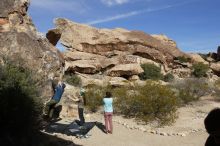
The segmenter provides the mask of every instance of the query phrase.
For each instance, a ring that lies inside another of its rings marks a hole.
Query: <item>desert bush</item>
[[[126,117],[132,117],[137,119],[146,123],[150,121],[156,120],[160,125],[172,123],[176,117],[176,111],[178,104],[177,98],[175,96],[174,92],[168,86],[164,86],[157,83],[148,80],[146,86],[128,86],[112,88],[110,86],[102,87],[94,85],[87,87],[85,97],[86,95],[87,104],[86,106],[90,111],[95,112],[97,111],[99,107],[103,105],[102,99],[105,95],[105,91],[110,91],[113,93],[114,101],[114,113],[123,115]]]
[[[40,99],[41,98],[37,98],[37,87],[35,86],[36,82],[32,78],[32,72],[25,68],[11,64],[12,63],[7,63],[3,65],[5,66],[0,66],[0,125],[2,126],[0,136],[0,141],[4,146],[4,142],[7,145],[29,145],[29,139],[33,134],[39,127],[41,119],[40,117],[42,110],[43,105]]]
[[[220,79],[219,79],[213,83],[213,89],[212,87],[213,91],[212,89],[212,94],[218,101],[220,98]]]
[[[166,82],[170,82],[174,80],[174,78],[173,74],[169,73],[165,75],[164,74],[163,80]]]
[[[192,72],[195,77],[200,77],[198,78],[202,77],[205,77],[208,70],[209,70],[209,66],[205,64],[201,63],[203,62],[198,62],[200,63],[193,64],[192,68],[193,70],[193,72]]]
[[[211,89],[209,88],[208,81],[204,78],[199,78],[201,79],[195,78],[190,78],[188,79],[180,80],[173,83],[172,82],[172,87],[176,89],[177,93],[177,97],[180,99],[181,103],[186,104],[192,101],[195,101],[199,99],[200,97],[205,95],[211,93]]]
[[[163,75],[162,76],[160,67],[155,66],[157,65],[151,64],[142,64],[141,67],[143,68],[144,72],[139,75],[140,79],[143,80],[150,79],[157,80],[162,79]]]
[[[73,74],[69,74],[64,76],[64,80],[69,84],[75,86],[81,86],[82,83],[81,78],[80,79],[77,75]]]
[[[86,87],[86,91],[85,96],[87,102],[85,103],[87,103],[86,106],[87,107],[89,111],[94,112],[96,112],[101,105],[103,105],[103,101],[102,100],[105,95],[105,94],[108,89],[108,87],[103,87],[96,85],[88,85],[90,86]]]
[[[216,80],[218,81],[214,81],[216,82],[214,83],[216,87],[219,87],[220,89],[220,79]]]
[[[141,87],[127,88],[119,88],[114,90],[114,94],[117,98],[115,105],[115,106],[119,113],[123,114],[127,117],[133,117],[146,123],[150,121],[154,120],[158,121],[160,125],[172,123],[174,120],[176,116],[177,103],[178,103],[174,93],[169,87],[165,86],[149,81],[148,81],[146,85]]]
[[[191,59],[184,56],[179,56],[173,59],[178,60],[182,63],[190,62],[191,60]]]

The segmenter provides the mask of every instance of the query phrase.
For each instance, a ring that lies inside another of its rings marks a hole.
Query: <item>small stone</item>
[[[183,133],[179,136],[186,137],[186,135],[187,134]]]
[[[85,114],[86,119],[87,118],[90,118],[92,116],[89,114]]]
[[[150,133],[154,134],[158,133],[154,130],[151,130]]]
[[[145,132],[147,130],[145,128],[141,127],[139,129],[140,131]]]
[[[165,136],[167,136],[167,133],[161,132],[160,131],[160,135]]]

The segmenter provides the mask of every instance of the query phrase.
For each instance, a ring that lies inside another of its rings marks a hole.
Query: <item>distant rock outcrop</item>
[[[19,62],[24,66],[32,70],[37,75],[40,80],[42,80],[45,85],[42,85],[42,96],[49,97],[52,95],[49,95],[48,88],[51,88],[46,83],[49,75],[54,74],[55,76],[59,76],[61,72],[63,63],[64,65],[64,60],[61,53],[46,39],[39,34],[36,30],[33,23],[32,23],[31,19],[27,14],[29,4],[29,0],[1,0],[0,3],[0,50],[1,48],[0,55],[0,61],[4,58],[8,59],[12,61]]]
[[[201,62],[205,64],[209,64],[207,61],[202,58],[199,54],[193,53],[189,53],[188,55],[189,57],[192,61],[192,63],[197,63]]]
[[[216,75],[220,76],[220,62],[216,62],[215,64],[214,62],[210,64],[210,67]]]
[[[217,58],[220,62],[220,46],[218,46],[217,51]]]

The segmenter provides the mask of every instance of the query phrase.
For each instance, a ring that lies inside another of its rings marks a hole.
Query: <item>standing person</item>
[[[104,106],[104,110],[105,126],[105,132],[108,133],[112,134],[113,130],[112,118],[113,114],[113,108],[112,103],[113,105],[113,100],[111,92],[106,92],[106,95],[103,99]]]
[[[84,113],[84,107],[86,104],[85,93],[85,89],[83,88],[81,88],[79,92],[78,94],[77,92],[77,98],[72,98],[73,101],[77,102],[78,108],[78,114],[79,120],[75,120],[75,121],[79,126],[83,126],[85,122]]]
[[[53,115],[53,113],[50,113],[50,110],[58,103],[59,103],[60,100],[63,94],[64,90],[64,88],[67,86],[61,81],[59,81],[55,89],[55,93],[54,94],[50,100],[51,101],[47,102],[44,110],[44,114],[45,116],[50,118],[51,119]]]
[[[78,112],[79,120],[81,121],[78,122],[79,126],[83,126],[85,122],[84,113],[84,107],[86,104],[85,93],[85,89],[81,88],[80,91],[78,101]]]

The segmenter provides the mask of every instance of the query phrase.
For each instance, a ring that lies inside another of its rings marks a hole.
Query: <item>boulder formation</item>
[[[175,65],[174,58],[180,56],[185,56],[186,54],[180,51],[177,47],[176,43],[170,39],[163,35],[161,36],[154,35],[152,36],[143,32],[137,31],[131,31],[119,28],[113,29],[114,30],[106,29],[100,29],[90,26],[83,24],[79,24],[66,19],[59,18],[55,20],[56,28],[48,31],[47,35],[50,42],[56,44],[55,40],[60,37],[60,42],[68,49],[64,54],[66,62],[65,70],[69,72],[76,72],[84,74],[91,74],[89,75],[101,74],[106,76],[117,77],[123,77],[127,79],[137,75],[144,71],[142,69],[140,66],[143,63],[152,63],[162,68],[166,72],[172,69]]]
[[[1,48],[0,55],[0,59],[3,64],[5,58],[11,60],[9,61],[19,62],[19,63],[33,71],[38,78],[42,81],[42,96],[47,98],[51,97],[49,90],[47,89],[51,87],[47,84],[48,76],[52,75],[59,76],[62,71],[62,67],[64,64],[64,59],[59,51],[45,38],[37,32],[35,27],[27,13],[28,8],[29,4],[29,0],[1,0],[0,3],[0,50]]]
[[[210,64],[198,54],[194,53],[189,53],[188,55],[191,59],[192,63],[197,63],[202,62],[204,64]]]
[[[176,42],[172,40],[165,35],[163,34],[159,35],[153,34],[154,35],[150,35],[153,37],[161,41],[162,41],[162,43],[168,44],[174,47],[178,47],[177,46]]]

